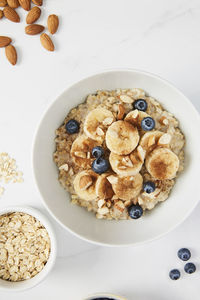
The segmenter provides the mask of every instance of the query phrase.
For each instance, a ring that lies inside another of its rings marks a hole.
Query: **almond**
[[[19,2],[19,3],[24,10],[29,11],[31,7],[31,0],[18,0]]]
[[[41,14],[41,9],[38,7],[36,6],[32,8],[27,15],[26,20],[27,24],[31,24],[38,20]]]
[[[17,61],[17,53],[15,47],[12,45],[8,45],[5,49],[5,53],[8,60],[12,65],[15,65]]]
[[[5,7],[7,4],[7,0],[0,0],[0,7]]]
[[[7,2],[9,6],[9,7],[14,8],[18,8],[19,7],[19,3],[18,0],[7,0]]]
[[[0,19],[2,19],[4,15],[2,10],[0,10]]]
[[[57,30],[59,25],[59,21],[58,16],[57,16],[54,14],[50,15],[49,16],[47,22],[48,29],[51,34],[57,33],[56,32]]]
[[[42,6],[43,2],[43,0],[32,0],[32,1],[35,5]]]
[[[20,18],[17,12],[12,8],[7,6],[7,8],[6,6],[3,10],[4,16],[8,19],[13,22],[20,22]]]
[[[50,51],[54,51],[54,45],[51,39],[47,34],[43,33],[42,35],[41,33],[40,40],[42,45],[46,50]]]
[[[11,42],[12,41],[11,38],[10,38],[6,36],[0,36],[0,47],[4,47],[8,46]]]
[[[44,26],[37,24],[32,24],[25,27],[25,33],[29,35],[35,35],[40,33],[44,30]]]

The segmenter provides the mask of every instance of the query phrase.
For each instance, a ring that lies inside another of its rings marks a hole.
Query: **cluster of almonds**
[[[9,20],[13,22],[20,23],[20,17],[15,9],[21,6],[24,10],[29,11],[26,18],[26,23],[28,24],[25,28],[25,33],[29,35],[34,35],[42,33],[40,36],[40,40],[42,45],[46,50],[50,51],[54,51],[54,44],[51,38],[48,34],[42,32],[44,31],[45,27],[39,24],[34,24],[39,18],[41,14],[41,9],[37,6],[42,6],[44,0],[32,0],[33,4],[38,5],[31,8],[31,0],[0,0],[0,7],[4,7],[3,10],[0,10],[0,20],[4,16]],[[11,45],[12,39],[6,36],[0,36],[0,47],[5,47],[5,53],[8,60],[14,66],[17,62],[17,53],[15,47]],[[59,20],[57,15],[53,14],[48,16],[47,25],[50,34],[55,34],[57,30],[59,25]]]

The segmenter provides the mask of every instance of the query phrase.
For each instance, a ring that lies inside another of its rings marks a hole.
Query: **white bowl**
[[[34,217],[40,221],[41,223],[46,229],[49,235],[51,244],[51,250],[49,258],[46,264],[42,270],[42,271],[32,278],[22,281],[16,282],[12,282],[0,279],[0,291],[20,291],[24,290],[29,289],[35,286],[45,279],[45,278],[49,273],[53,267],[54,266],[57,252],[57,244],[55,234],[51,224],[49,221],[46,216],[44,216],[41,212],[36,209],[32,208],[33,207],[9,206],[11,207],[7,207],[0,210],[0,215],[1,215],[14,212],[22,212],[30,215]]]
[[[200,127],[200,118],[198,113],[188,99],[178,90],[174,86],[162,79],[154,75],[145,72],[133,70],[114,70],[94,75],[80,81],[68,88],[53,102],[45,113],[40,123],[35,137],[33,149],[33,167],[35,180],[43,200],[48,210],[61,225],[79,237],[83,239],[97,244],[111,246],[134,245],[150,241],[162,236],[180,224],[191,212],[198,202],[199,184],[200,141],[199,137]],[[186,142],[185,153],[186,157],[185,164],[185,170],[178,179],[168,200],[158,206],[145,216],[137,220],[119,221],[109,221],[96,219],[93,213],[89,212],[82,208],[70,203],[70,197],[62,187],[58,181],[58,173],[57,168],[53,160],[53,153],[55,150],[55,131],[62,123],[69,110],[85,100],[86,95],[101,89],[132,88],[130,87],[136,87],[144,89],[147,93],[159,100],[167,110],[175,115],[180,122],[180,126],[186,137]]]

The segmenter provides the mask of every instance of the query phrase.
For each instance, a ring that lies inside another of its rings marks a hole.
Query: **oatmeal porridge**
[[[72,109],[66,117],[63,123],[56,131],[56,150],[54,154],[54,159],[59,171],[59,180],[63,187],[70,193],[72,203],[79,205],[94,213],[98,219],[136,219],[142,216],[144,211],[153,209],[157,203],[165,201],[168,197],[177,177],[184,167],[184,150],[185,138],[179,127],[178,120],[156,100],[148,95],[142,89],[135,88],[131,89],[120,89],[109,91],[100,90],[93,94],[87,96],[85,102]]]

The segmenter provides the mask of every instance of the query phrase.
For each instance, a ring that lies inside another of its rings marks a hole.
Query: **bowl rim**
[[[127,300],[127,298],[125,298],[125,297],[114,294],[108,293],[98,293],[100,292],[97,293],[88,295],[88,296],[83,298],[83,300],[93,300],[95,296],[96,297],[110,297],[111,299],[111,296],[113,300],[114,298],[112,297],[115,297],[115,300]]]
[[[198,204],[200,200],[198,198],[196,202],[180,220],[179,222],[172,226],[164,232],[152,238],[147,239],[144,241],[133,243],[119,244],[103,242],[100,242],[94,239],[90,239],[83,236],[75,232],[62,223],[54,214],[52,210],[48,206],[42,195],[39,185],[37,181],[36,176],[34,162],[35,149],[36,143],[37,138],[40,127],[42,124],[43,120],[48,113],[48,112],[57,100],[61,97],[71,88],[78,84],[95,76],[101,75],[109,73],[122,72],[126,73],[128,72],[132,73],[132,72],[151,77],[162,82],[167,86],[172,89],[181,96],[184,100],[191,108],[199,120],[200,125],[200,115],[199,113],[191,101],[184,95],[182,91],[177,88],[169,81],[165,79],[160,76],[150,72],[138,69],[130,68],[107,68],[109,69],[104,69],[96,72],[92,72],[82,77],[78,80],[74,80],[70,83],[67,86],[53,101],[51,101],[47,108],[43,112],[35,131],[33,138],[32,145],[31,160],[32,166],[32,170],[35,184],[39,193],[41,199],[45,207],[49,213],[61,226],[63,228],[78,238],[82,240],[99,246],[114,247],[119,247],[140,246],[152,242],[156,240],[160,239],[175,229],[186,220]],[[123,222],[123,220],[120,221]]]
[[[30,215],[34,217],[38,220],[40,221],[47,231],[49,235],[51,245],[51,249],[49,257],[47,262],[42,271],[44,270],[42,277],[38,278],[36,277],[37,275],[27,280],[23,281],[22,282],[27,284],[21,287],[19,284],[20,282],[10,282],[14,285],[16,284],[16,286],[5,287],[0,285],[0,291],[4,291],[17,292],[27,290],[32,288],[41,283],[47,276],[51,271],[54,266],[56,260],[57,254],[57,242],[55,232],[53,227],[51,223],[47,217],[38,209],[34,208],[30,206],[22,206],[18,205],[20,206],[8,206],[0,208],[0,216],[4,215],[5,214],[17,212],[21,212]],[[44,269],[47,265],[48,263],[48,269]],[[36,278],[35,282],[31,280]]]

